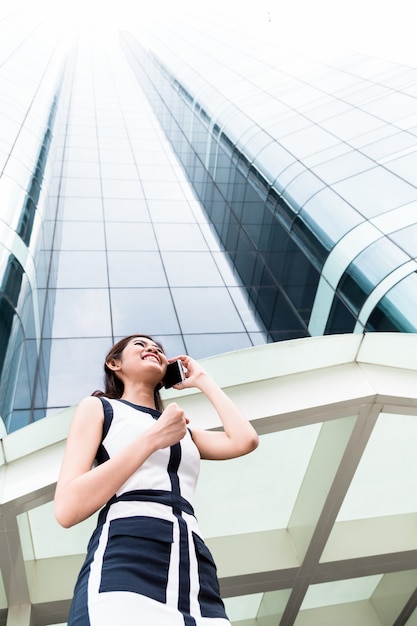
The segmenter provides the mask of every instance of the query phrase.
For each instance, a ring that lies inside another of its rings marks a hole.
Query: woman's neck
[[[155,404],[154,391],[153,387],[141,383],[139,384],[126,384],[121,399],[125,400],[134,404],[151,408],[155,408]]]

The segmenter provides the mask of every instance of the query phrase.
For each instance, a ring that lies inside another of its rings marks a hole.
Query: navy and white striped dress
[[[192,503],[200,466],[199,453],[188,430],[186,436],[176,445],[154,452],[126,482],[99,514],[98,523],[88,545],[87,555],[76,584],[67,626],[230,626],[220,597],[216,569],[211,555],[202,538],[193,512]],[[135,405],[123,400],[101,399],[104,409],[103,439],[97,455],[97,463],[104,462],[120,451],[159,417],[160,411]]]

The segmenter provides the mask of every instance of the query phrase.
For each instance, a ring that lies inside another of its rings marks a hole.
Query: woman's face
[[[137,336],[133,338],[128,342],[121,355],[120,359],[113,359],[108,364],[122,378],[131,378],[133,379],[138,377],[142,380],[150,380],[156,384],[162,381],[165,375],[168,360],[161,346],[153,340],[146,337]]]

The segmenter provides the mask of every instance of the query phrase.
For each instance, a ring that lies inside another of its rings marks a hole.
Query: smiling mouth
[[[160,363],[160,361],[157,356],[153,355],[147,355],[143,357],[143,360],[152,360],[158,363]]]

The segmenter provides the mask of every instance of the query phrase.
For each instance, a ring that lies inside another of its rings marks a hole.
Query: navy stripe
[[[140,405],[135,404],[127,400],[120,398],[118,401],[142,412],[144,412],[150,414],[155,420],[159,418],[161,414],[161,411],[148,407],[147,407]]]
[[[171,447],[170,457],[167,470],[170,478],[172,490],[174,494],[181,495],[180,490],[180,486],[178,474],[178,471],[181,459],[181,447],[179,442]]]
[[[182,509],[177,506],[173,506],[173,512],[178,521],[179,529],[179,578],[178,601],[178,609],[183,615],[184,622],[185,626],[196,626],[196,621],[190,614],[190,568],[189,545],[187,524],[182,517]],[[178,471],[181,460],[181,447],[179,442],[171,447],[170,459],[168,465],[168,473],[170,478],[173,495],[181,498],[180,485]]]
[[[92,535],[88,545],[86,558],[78,576],[74,591],[73,599],[71,605],[67,625],[70,626],[90,626],[90,622],[88,608],[88,586],[91,564],[94,559],[95,553],[98,546],[101,533],[101,529],[96,528]]]
[[[96,454],[96,459],[98,464],[101,464],[110,459],[108,452],[102,443],[107,435],[113,420],[114,414],[112,405],[104,398],[100,397],[99,398],[102,402],[104,413],[103,430],[102,435],[101,442]]]
[[[170,491],[162,490],[134,490],[122,493],[121,495],[112,497],[102,511],[103,515],[104,516],[111,505],[116,502],[123,501],[147,501],[154,502],[169,506],[176,510],[186,512],[187,514],[194,515],[194,510],[192,506],[185,498]]]
[[[190,569],[189,546],[187,525],[182,517],[178,516],[179,530],[180,539],[179,542],[179,553],[180,557],[179,562],[179,584],[178,607],[179,611],[183,614],[184,618],[186,624],[195,625],[195,620],[190,615]],[[184,616],[188,616],[192,621],[186,621]]]

